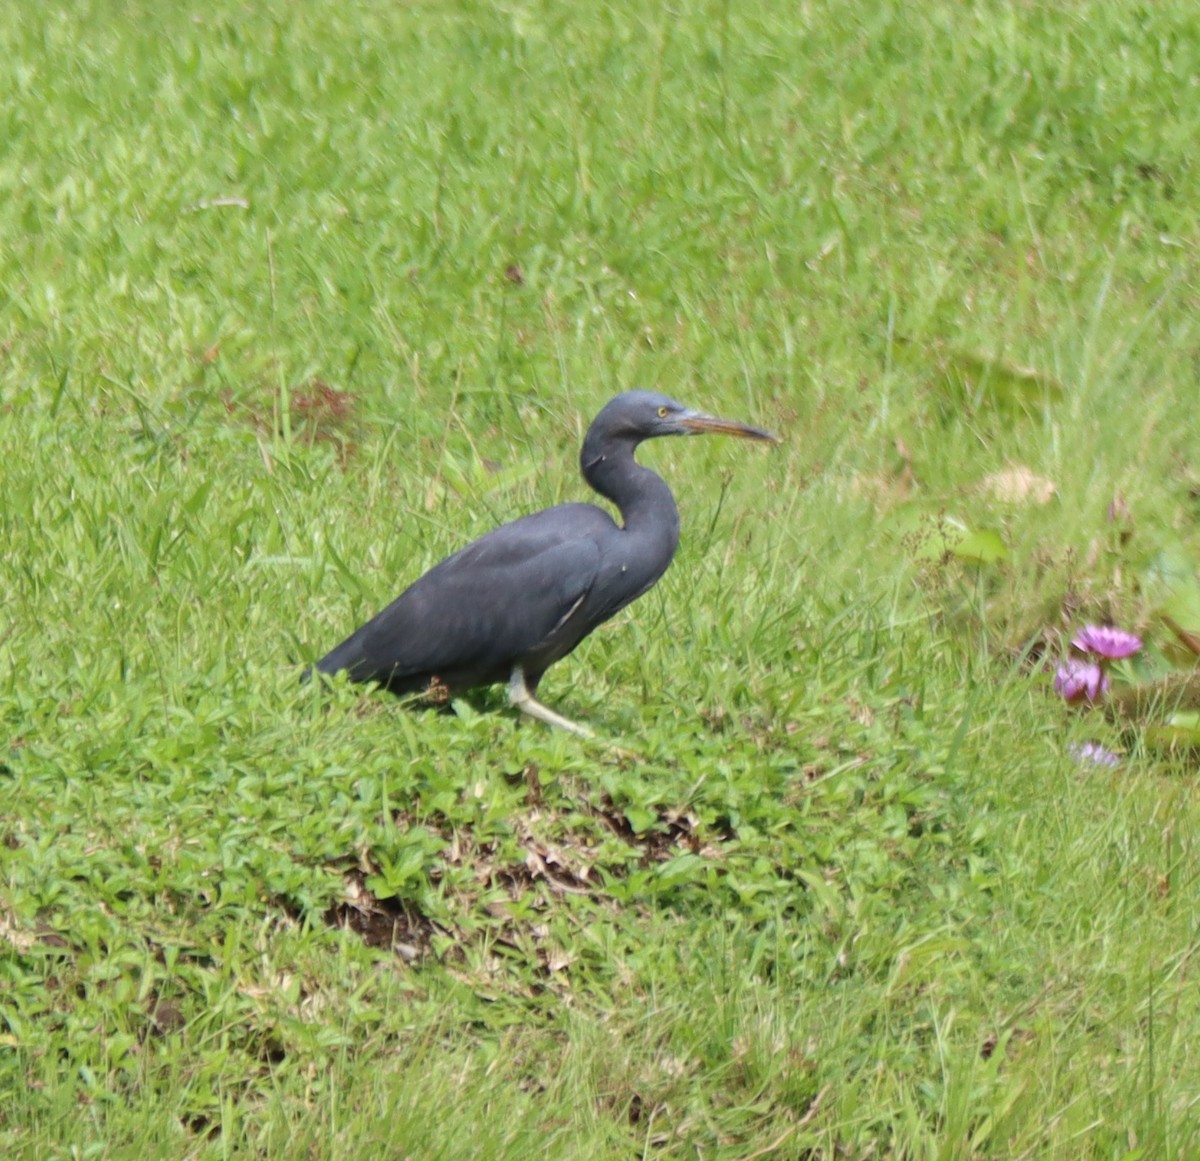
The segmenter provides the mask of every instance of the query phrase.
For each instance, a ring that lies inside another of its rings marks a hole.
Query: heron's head
[[[778,437],[764,430],[735,421],[722,419],[687,407],[674,399],[658,393],[640,390],[631,390],[617,396],[608,402],[593,422],[592,429],[612,438],[640,441],[661,436],[718,433],[756,440],[779,442]]]

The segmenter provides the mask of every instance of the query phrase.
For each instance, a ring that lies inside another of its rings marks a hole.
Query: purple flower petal
[[[1109,687],[1109,681],[1096,662],[1073,659],[1067,659],[1058,667],[1054,680],[1054,688],[1067,702],[1074,703],[1081,700],[1096,701]]]
[[[1118,628],[1089,625],[1078,631],[1072,642],[1075,647],[1086,652],[1108,659],[1118,659],[1130,656],[1142,649],[1143,641],[1134,634]]]
[[[1121,761],[1119,756],[1102,745],[1093,741],[1081,744],[1073,744],[1069,747],[1069,751],[1080,763],[1106,766],[1111,768],[1119,765]]]

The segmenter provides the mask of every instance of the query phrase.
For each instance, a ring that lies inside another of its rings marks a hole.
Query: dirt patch
[[[370,946],[393,950],[407,962],[419,960],[431,950],[435,935],[445,936],[437,954],[456,960],[453,950],[485,940],[493,946],[517,950],[551,976],[569,965],[570,955],[552,946],[546,921],[547,913],[568,896],[582,896],[601,906],[616,906],[605,884],[625,878],[633,871],[665,863],[683,853],[717,861],[722,857],[721,846],[736,836],[729,826],[708,833],[691,811],[659,807],[653,824],[635,831],[622,807],[605,794],[593,806],[566,814],[544,805],[535,770],[513,775],[530,786],[525,809],[510,821],[511,829],[504,842],[477,839],[470,828],[456,827],[443,817],[393,813],[397,828],[421,827],[438,835],[446,845],[426,873],[432,886],[453,884],[453,893],[465,911],[485,914],[491,922],[465,923],[460,930],[445,930],[422,914],[411,900],[378,899],[365,884],[375,870],[369,850],[360,853],[345,873],[346,897],[324,912],[325,923],[358,933]],[[621,856],[608,836],[617,836],[632,855]],[[513,839],[520,853],[513,859]]]
[[[343,434],[353,419],[355,408],[354,395],[336,389],[321,379],[313,379],[292,393],[290,400],[293,417],[301,422],[314,438],[330,439]]]
[[[327,443],[336,447],[343,465],[349,460],[357,446],[357,400],[353,394],[337,389],[322,379],[314,378],[291,389],[287,396],[291,429],[295,438],[308,443]],[[277,438],[282,437],[284,425],[280,417],[279,394],[273,390],[264,389],[247,398],[238,400],[230,391],[223,396],[224,407],[231,419],[249,425],[262,434]]]
[[[392,950],[402,961],[411,962],[420,959],[429,951],[431,939],[438,928],[410,903],[394,898],[381,900],[365,887],[365,875],[361,870],[355,869],[345,873],[346,893],[345,898],[329,907],[323,914],[324,921],[331,926],[355,932],[371,947]]]
[[[665,862],[681,853],[689,853],[704,857],[719,857],[719,847],[703,840],[698,829],[698,819],[689,811],[679,811],[659,807],[655,826],[636,832],[629,822],[624,811],[606,795],[594,812],[596,817],[613,833],[641,853],[641,866],[646,867]],[[727,841],[733,837],[730,830],[718,835],[719,841]]]

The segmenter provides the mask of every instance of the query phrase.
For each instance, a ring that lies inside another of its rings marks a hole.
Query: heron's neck
[[[589,447],[586,440],[580,462],[585,480],[593,489],[616,505],[621,514],[625,531],[636,535],[647,534],[664,543],[673,552],[679,537],[679,515],[671,490],[655,472],[638,464],[634,458],[634,443],[608,443],[604,448]]]
[[[591,440],[584,440],[581,461],[583,479],[606,499],[617,505],[624,526],[619,536],[625,551],[616,554],[620,567],[620,590],[613,592],[613,608],[619,608],[638,597],[666,571],[679,545],[679,512],[670,489],[660,477],[634,460],[635,441],[607,440],[598,446]]]

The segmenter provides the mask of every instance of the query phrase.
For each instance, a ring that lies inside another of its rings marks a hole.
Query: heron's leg
[[[593,738],[594,734],[590,729],[557,713],[538,701],[528,687],[524,671],[520,665],[513,667],[508,688],[510,703],[524,713],[543,722],[563,729],[585,738]]]

